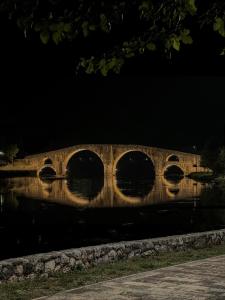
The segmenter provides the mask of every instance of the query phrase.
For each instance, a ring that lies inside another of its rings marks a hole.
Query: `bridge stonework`
[[[160,176],[164,174],[165,171],[168,167],[176,165],[183,170],[185,176],[193,172],[197,172],[206,171],[206,169],[200,166],[200,155],[171,150],[139,145],[127,145],[105,144],[83,144],[47,152],[28,156],[23,159],[18,159],[12,164],[0,167],[0,170],[4,171],[35,171],[38,175],[44,167],[49,167],[53,168],[58,176],[66,176],[67,165],[71,157],[80,151],[87,150],[91,151],[98,155],[102,162],[104,167],[104,172],[105,176],[110,175],[115,175],[118,161],[128,152],[137,151],[144,153],[151,159],[155,169],[155,174]],[[177,161],[171,161],[168,159],[172,156],[176,156]],[[48,160],[47,164],[44,162]]]

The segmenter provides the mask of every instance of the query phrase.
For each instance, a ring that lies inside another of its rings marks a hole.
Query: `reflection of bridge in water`
[[[100,192],[91,200],[77,193],[71,191],[68,187],[67,180],[43,181],[37,177],[20,177],[7,179],[10,192],[13,192],[17,196],[23,196],[27,198],[33,198],[64,205],[88,207],[110,207],[143,206],[167,202],[172,200],[191,199],[200,196],[202,188],[202,184],[185,177],[176,183],[167,181],[163,176],[156,176],[152,190],[145,196],[141,197],[133,197],[125,195],[122,190],[118,188],[116,177],[114,176],[104,177],[104,183]]]

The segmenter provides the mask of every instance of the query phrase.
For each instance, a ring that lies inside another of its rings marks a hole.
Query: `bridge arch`
[[[180,177],[184,177],[185,173],[185,171],[180,165],[176,164],[169,164],[171,165],[167,165],[164,169],[163,172],[163,176],[165,177],[176,176]]]
[[[141,204],[147,199],[148,199],[153,189],[155,178],[155,167],[153,163],[152,159],[149,154],[143,151],[134,149],[129,150],[125,151],[118,156],[114,162],[113,169],[113,182],[114,190],[120,199],[128,203],[133,204]]]
[[[78,205],[81,206],[87,206],[91,203],[89,202],[93,202],[95,199],[91,201],[90,200],[79,196],[72,193],[68,188],[67,186],[65,189],[65,192],[67,196],[73,203]]]
[[[114,191],[119,198],[121,200],[129,204],[140,204],[142,203],[142,199],[139,197],[131,197],[124,194],[123,193],[118,186],[115,178],[114,176],[113,183],[113,187]]]
[[[170,154],[167,158],[166,161],[169,162],[179,162],[180,160],[178,156],[179,155],[174,154]]]
[[[92,199],[88,199],[87,197],[83,197],[79,195],[74,193],[69,189],[67,180],[65,180],[63,184],[63,188],[66,195],[70,201],[77,205],[86,207],[90,205],[91,204],[98,202],[101,200],[102,192],[104,188],[103,186],[102,190],[98,193],[98,195]]]
[[[116,173],[118,164],[121,159],[128,154],[133,152],[136,153],[140,153],[146,156],[149,160],[152,165],[152,166],[154,170],[154,176],[155,174],[155,166],[154,161],[151,156],[150,156],[148,152],[140,150],[132,149],[128,149],[130,150],[127,150],[123,152],[114,160],[113,169],[113,174],[115,177]]]
[[[167,187],[166,190],[167,195],[171,198],[173,198],[177,197],[180,191],[180,188],[177,186],[173,187]]]
[[[181,184],[181,180],[182,182],[183,178],[179,178],[178,180],[174,181],[175,180],[171,181],[169,178],[165,178],[164,176],[162,176],[162,180],[164,187],[165,185],[165,189],[166,195],[170,198],[174,198],[178,196],[179,196],[180,192]]]
[[[38,170],[37,175],[39,177],[48,177],[55,176],[57,175],[57,171],[56,170],[53,166],[45,165],[43,166]]]
[[[44,165],[52,165],[53,163],[52,159],[48,157],[46,159],[45,157],[43,161]]]
[[[138,206],[146,204],[144,203],[149,203],[149,202],[151,199],[153,190],[150,190],[148,194],[147,195],[143,197],[137,196],[130,196],[126,195],[122,192],[118,186],[117,181],[115,176],[113,176],[113,180],[112,184],[113,186],[113,190],[115,194],[116,198],[118,198],[120,202],[122,200],[123,202],[129,204],[127,205],[131,205]]]
[[[71,152],[68,156],[66,160],[66,169],[67,181],[67,185],[66,189],[67,193],[73,200],[81,205],[86,205],[88,204],[98,197],[104,187],[104,165],[102,160],[100,156],[94,151],[87,149],[79,149],[79,150]]]
[[[41,188],[42,192],[44,196],[49,197],[53,191],[53,181],[49,181],[44,179],[45,178],[40,177],[36,177],[38,178],[38,182],[37,183]]]
[[[89,152],[97,156],[99,160],[99,162],[101,162],[103,169],[103,174],[105,171],[105,166],[101,156],[100,155],[97,151],[91,149],[85,148],[79,148],[81,149],[77,149],[70,152],[66,157],[64,161],[64,174],[67,174],[67,170],[69,162],[72,158],[80,153],[85,152]]]

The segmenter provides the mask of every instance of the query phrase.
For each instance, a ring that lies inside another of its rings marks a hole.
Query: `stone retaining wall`
[[[25,278],[34,278],[35,276],[48,277],[51,273],[60,271],[65,272],[75,269],[87,268],[104,262],[108,262],[135,257],[136,256],[148,256],[150,257],[158,253],[201,248],[225,243],[225,229],[221,230],[167,237],[141,240],[121,242],[87,247],[75,249],[71,249],[38,254],[17,258],[0,261],[0,283],[8,281],[17,281],[22,280]]]

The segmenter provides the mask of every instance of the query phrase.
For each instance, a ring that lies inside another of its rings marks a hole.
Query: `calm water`
[[[39,252],[123,240],[145,238],[220,228],[225,227],[225,216],[224,193],[207,185],[186,178],[174,180],[156,176],[154,180],[137,180],[133,179],[125,180],[118,180],[114,177],[107,178],[84,179],[70,177],[66,180],[56,180],[52,181],[42,180],[36,177],[22,177],[1,179],[0,184],[0,236],[1,240],[0,255],[1,259],[8,257],[24,255]]]

